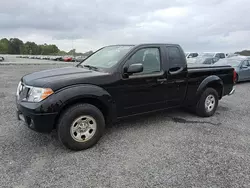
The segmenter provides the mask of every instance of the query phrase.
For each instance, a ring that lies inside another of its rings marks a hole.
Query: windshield
[[[219,65],[229,65],[235,67],[239,66],[242,60],[236,59],[222,59],[220,60],[216,63],[214,64]]]
[[[202,53],[201,56],[210,57],[214,57],[215,53]]]
[[[113,66],[118,63],[118,62],[124,55],[128,53],[128,51],[134,46],[107,46],[109,47],[105,47],[95,53],[88,58],[81,64],[82,66],[87,65],[94,67],[101,68],[109,68]]]

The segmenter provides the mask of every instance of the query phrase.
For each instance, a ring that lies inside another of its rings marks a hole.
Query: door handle
[[[181,73],[179,72],[183,71],[184,68],[182,67],[178,67],[177,70],[173,71],[168,70],[170,71],[169,72],[171,75]]]
[[[168,80],[165,78],[160,78],[156,80],[158,81],[156,82],[160,82],[161,84],[165,82],[166,81]]]

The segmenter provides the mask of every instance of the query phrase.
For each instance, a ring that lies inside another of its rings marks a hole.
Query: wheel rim
[[[210,112],[214,110],[215,105],[216,101],[214,95],[208,95],[205,101],[205,108],[207,112]]]
[[[94,118],[90,116],[86,115],[82,116],[81,116],[74,121],[71,126],[70,131],[71,136],[75,141],[80,142],[85,142],[92,138],[93,137],[95,133],[97,128],[97,124]]]

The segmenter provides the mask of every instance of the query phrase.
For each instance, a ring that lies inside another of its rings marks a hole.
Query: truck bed
[[[193,65],[188,65],[188,85],[189,85],[187,93],[187,99],[189,100],[193,100],[194,94],[198,89],[197,87],[203,83],[201,82],[206,82],[206,80],[211,78],[218,77],[222,80],[223,87],[223,91],[221,97],[227,95],[232,91],[233,87],[233,79],[232,81],[234,69],[230,66],[223,66],[203,65],[199,65],[195,64]]]

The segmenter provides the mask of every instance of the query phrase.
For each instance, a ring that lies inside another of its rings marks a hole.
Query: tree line
[[[9,40],[6,38],[4,38],[0,40],[0,54],[18,54],[37,55],[83,55],[88,55],[94,52],[90,51],[89,51],[85,53],[77,53],[74,48],[68,52],[62,51],[54,44],[37,44],[34,42],[32,42],[28,41],[24,43],[23,41],[17,38],[10,38]]]
[[[245,56],[250,56],[250,50],[244,50],[240,52],[235,52],[235,54],[237,54]]]

